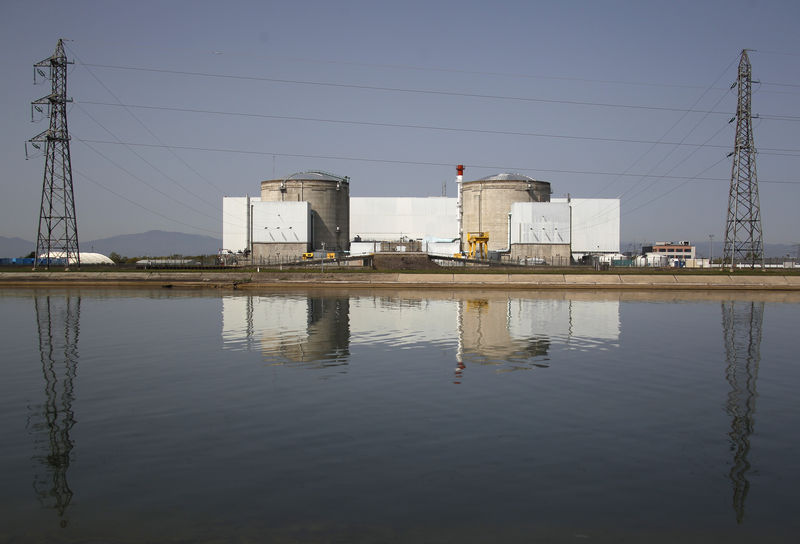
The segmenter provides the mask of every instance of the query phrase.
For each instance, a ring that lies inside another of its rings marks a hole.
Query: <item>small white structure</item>
[[[442,256],[451,257],[460,251],[460,241],[457,237],[452,239],[429,239],[423,240],[422,250],[432,256]]]
[[[80,260],[80,265],[96,265],[107,264],[114,265],[115,263],[108,257],[100,253],[88,252],[79,252]],[[52,251],[49,255],[50,259],[64,259],[66,254],[64,251]],[[77,264],[77,260],[74,255],[69,258],[69,265]],[[44,253],[39,255],[38,260],[45,260],[48,258],[48,254]]]
[[[647,253],[644,255],[635,256],[634,263],[636,267],[664,267],[668,265],[668,261],[665,255],[654,253]]]

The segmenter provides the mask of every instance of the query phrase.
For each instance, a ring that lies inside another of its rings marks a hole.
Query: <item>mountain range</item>
[[[126,257],[145,256],[152,257],[178,255],[203,255],[216,254],[222,244],[221,240],[210,236],[155,230],[137,234],[122,235],[87,241],[80,241],[81,252],[92,252],[101,253],[108,256],[113,252]],[[16,237],[12,238],[0,236],[0,257],[16,257],[25,256],[35,249],[35,243]]]

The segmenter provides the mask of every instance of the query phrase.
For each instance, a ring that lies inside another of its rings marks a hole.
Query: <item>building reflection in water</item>
[[[248,295],[243,297],[224,297],[223,302],[223,341],[227,348],[252,350],[260,349],[266,360],[271,362],[312,363],[320,368],[347,364],[349,356],[350,331],[349,318],[349,298],[339,298],[283,296],[265,297]]]
[[[549,350],[556,344],[561,344],[570,349],[605,349],[610,345],[618,343],[620,331],[619,314],[619,300],[595,300],[506,298],[508,299],[470,299],[457,302],[458,359],[457,378],[463,373],[465,362],[499,365],[499,371],[511,371],[549,366]]]
[[[733,487],[733,506],[738,524],[743,522],[745,513],[745,502],[750,486],[747,474],[751,467],[748,457],[750,450],[750,436],[754,429],[755,404],[757,396],[756,386],[760,356],[764,302],[726,301],[722,303],[722,319],[726,358],[726,378],[731,388],[727,398],[726,409],[731,418],[730,439],[730,446],[733,453],[733,463],[729,474]]]
[[[226,349],[260,349],[268,361],[311,363],[321,367],[347,363],[351,344],[385,344],[397,349],[425,346],[456,347],[457,378],[470,363],[497,365],[500,372],[547,366],[553,343],[562,343],[569,349],[602,350],[619,341],[619,299],[584,298],[510,298],[501,292],[480,298],[464,299],[376,295],[344,297],[274,296],[232,296],[223,298],[223,339]]]
[[[66,527],[68,520],[66,513],[73,496],[67,477],[74,442],[69,434],[76,423],[73,410],[74,394],[74,382],[77,374],[79,325],[81,297],[65,296],[34,296],[34,303],[39,339],[39,347],[44,383],[44,404],[32,407],[32,412],[27,426],[34,438],[36,452],[33,457],[35,464],[33,487],[43,506],[57,510],[61,527]]]

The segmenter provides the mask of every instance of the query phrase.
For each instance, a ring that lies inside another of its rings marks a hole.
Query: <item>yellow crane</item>
[[[478,232],[469,232],[467,239],[469,248],[468,253],[468,259],[486,259],[488,256],[488,251],[487,247],[489,239],[489,233],[484,231]]]

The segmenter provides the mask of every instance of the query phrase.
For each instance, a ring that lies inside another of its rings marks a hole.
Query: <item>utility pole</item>
[[[63,40],[59,39],[55,51],[51,57],[34,64],[34,84],[37,76],[51,80],[51,94],[32,102],[32,109],[42,112],[46,108],[49,112],[49,128],[29,140],[33,148],[40,149],[41,143],[45,145],[45,161],[37,241],[34,259],[34,269],[42,262],[48,270],[53,259],[62,257],[65,261],[65,270],[69,270],[70,261],[75,262],[80,269],[80,259],[72,175],[66,107],[71,100],[66,97],[67,77],[67,66],[74,63],[67,60],[64,50]]]
[[[724,246],[723,269],[727,264],[732,270],[738,261],[754,268],[758,265],[763,269],[763,243],[756,168],[756,151],[754,145],[751,108],[753,80],[747,50],[742,50],[737,76],[738,94],[734,151],[730,155],[733,159]]]
[[[713,234],[709,234],[710,244],[710,248],[709,267],[713,266],[713,240],[714,236]]]

